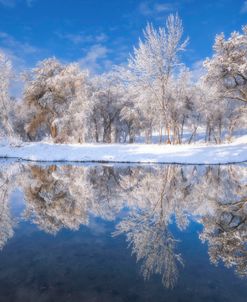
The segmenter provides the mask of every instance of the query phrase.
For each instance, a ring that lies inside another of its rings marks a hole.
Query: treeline
[[[188,39],[183,40],[183,29],[182,22],[177,15],[170,15],[167,19],[165,27],[156,29],[149,23],[145,29],[142,38],[125,65],[113,67],[111,71],[98,75],[90,75],[87,70],[82,70],[78,63],[63,64],[55,58],[50,58],[39,62],[35,68],[24,73],[24,87],[21,100],[17,102],[9,96],[9,88],[13,75],[11,63],[2,52],[0,56],[0,76],[1,136],[18,137],[25,141],[38,141],[50,137],[54,143],[69,143],[102,142],[106,143],[123,142],[133,143],[142,134],[145,138],[146,143],[151,143],[154,134],[159,136],[159,142],[178,144],[185,142],[190,143],[197,139],[198,129],[204,129],[206,142],[221,143],[223,139],[231,140],[234,131],[245,128],[247,123],[246,115],[247,93],[247,27],[243,27],[242,33],[233,32],[227,40],[223,34],[216,36],[212,57],[204,61],[204,74],[195,80],[192,72],[181,60],[181,55],[186,49]]]

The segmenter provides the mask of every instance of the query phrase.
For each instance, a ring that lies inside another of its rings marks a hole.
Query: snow
[[[241,162],[247,161],[247,135],[246,135],[229,144],[215,145],[196,144],[192,145],[168,145],[146,144],[69,144],[34,143],[25,143],[18,147],[8,146],[0,146],[0,158],[14,158],[32,161],[57,161],[80,162],[110,162],[143,163],[173,163],[196,164],[219,164]]]

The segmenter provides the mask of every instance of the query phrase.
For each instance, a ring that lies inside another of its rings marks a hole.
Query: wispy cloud
[[[23,42],[16,39],[12,36],[5,32],[0,32],[0,50],[4,51],[11,60],[12,61],[16,71],[20,72],[27,68],[32,60],[36,62],[37,58],[42,54],[42,50],[32,45],[27,42]]]
[[[28,7],[32,7],[33,5],[37,0],[25,0]]]
[[[240,12],[243,13],[247,13],[247,1],[244,1],[244,2],[241,8]]]
[[[12,82],[10,91],[12,96],[20,97],[23,85],[20,75],[24,70],[33,66],[33,63],[30,64],[30,59],[36,62],[37,56],[41,55],[41,49],[37,48],[33,46],[27,42],[23,42],[18,40],[9,34],[5,32],[0,32],[0,51],[3,51],[12,62],[15,76]]]
[[[14,7],[16,5],[17,1],[15,0],[0,0],[0,4],[7,7]]]
[[[112,64],[111,60],[109,60],[108,55],[110,51],[107,47],[101,44],[94,44],[88,49],[83,58],[78,61],[82,68],[88,69],[93,73],[104,71],[109,68]]]
[[[150,16],[155,17],[163,13],[173,11],[174,9],[174,4],[169,3],[165,3],[149,1],[143,1],[145,2],[141,2],[138,9],[139,9],[140,14],[144,15],[145,16]]]
[[[66,33],[56,32],[56,34],[59,38],[67,40],[71,42],[76,45],[86,43],[100,43],[105,42],[108,38],[108,36],[104,33],[100,33],[95,35],[89,34],[84,33],[86,32],[80,32],[75,34],[70,33]]]
[[[17,6],[17,4],[24,4],[29,7],[32,7],[34,3],[35,2],[38,0],[0,0],[0,5],[10,8],[13,8]]]
[[[4,47],[17,52],[25,54],[33,54],[38,52],[40,50],[27,42],[21,42],[16,39],[12,36],[5,32],[0,32],[0,45],[4,45]]]

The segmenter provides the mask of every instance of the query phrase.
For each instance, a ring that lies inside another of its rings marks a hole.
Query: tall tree
[[[149,116],[150,129],[152,128],[154,121],[158,118],[162,123],[161,127],[165,127],[168,135],[168,141],[170,144],[170,132],[169,107],[170,98],[169,97],[169,86],[171,85],[175,71],[181,66],[179,59],[179,53],[185,50],[188,40],[182,41],[183,29],[182,22],[178,16],[179,15],[170,15],[167,19],[166,26],[155,29],[152,24],[148,24],[144,32],[144,40],[140,39],[138,48],[134,48],[134,54],[130,57],[128,65],[127,79],[131,82],[135,89],[137,96],[137,106]]]

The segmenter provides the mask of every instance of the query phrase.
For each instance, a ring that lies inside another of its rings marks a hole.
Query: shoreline
[[[70,144],[35,143],[24,143],[20,146],[16,147],[10,146],[0,146],[0,158],[5,159],[11,159],[35,162],[59,162],[104,163],[113,163],[158,164],[224,164],[241,163],[247,161],[247,139],[245,138],[229,144],[215,145],[196,144],[190,145],[167,145],[145,144]]]

